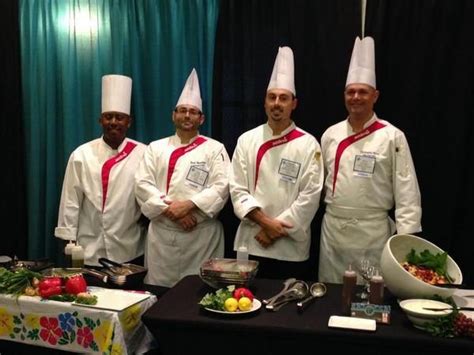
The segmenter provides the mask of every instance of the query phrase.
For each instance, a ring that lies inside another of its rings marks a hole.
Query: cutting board
[[[149,298],[151,294],[145,293],[132,292],[121,290],[101,288],[94,288],[89,290],[90,293],[97,296],[98,301],[97,304],[93,305],[84,304],[73,302],[72,305],[76,306],[92,308],[109,310],[116,311],[122,311],[127,308],[138,303],[143,301]]]

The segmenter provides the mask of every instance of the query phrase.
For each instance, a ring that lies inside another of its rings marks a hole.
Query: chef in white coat
[[[267,117],[266,123],[242,134],[239,138],[232,159],[232,170],[230,182],[230,191],[235,214],[241,220],[234,243],[234,250],[247,249],[251,259],[259,261],[258,277],[271,278],[285,278],[290,277],[305,278],[308,274],[308,263],[311,239],[310,224],[318,208],[324,173],[320,146],[315,137],[296,126],[291,115],[297,104],[294,80],[294,60],[291,48],[281,47],[276,58],[271,78],[267,89],[264,105]]]
[[[65,173],[58,216],[58,224],[55,230],[55,236],[65,240],[74,240],[83,247],[85,265],[100,266],[97,259],[104,257],[117,262],[143,263],[145,229],[139,221],[141,214],[134,192],[134,176],[147,146],[125,136],[132,122],[130,110],[132,87],[132,78],[120,75],[105,75],[102,79],[102,111],[99,121],[103,130],[103,136],[77,147],[70,156]]]
[[[199,134],[199,129],[205,118],[202,109],[202,103],[197,72],[193,69],[187,80],[172,116],[176,131],[175,135],[152,142],[146,151],[136,175],[136,195],[144,215],[151,220],[147,235],[145,253],[145,261],[148,271],[145,282],[149,284],[171,287],[185,276],[199,273],[199,268],[204,261],[212,257],[224,257],[224,233],[222,224],[216,218],[228,199],[228,177],[230,166],[230,160],[224,145],[213,139]]]
[[[421,198],[415,170],[407,140],[403,132],[388,122],[377,117],[373,109],[380,93],[376,88],[374,41],[370,36],[363,39],[356,38],[353,50],[344,93],[345,103],[348,114],[347,119],[328,128],[322,136],[321,142],[326,171],[325,186],[325,199],[326,209],[323,219],[321,233],[319,267],[319,280],[324,282],[341,283],[344,271],[350,263],[354,265],[362,259],[368,259],[375,265],[379,264],[381,253],[387,239],[394,233],[416,233],[421,231]],[[394,207],[395,223],[387,214]]]

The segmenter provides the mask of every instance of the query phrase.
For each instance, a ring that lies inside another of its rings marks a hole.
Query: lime
[[[239,306],[239,302],[238,300],[232,297],[228,298],[227,298],[224,303],[224,307],[225,311],[230,312],[235,312]]]

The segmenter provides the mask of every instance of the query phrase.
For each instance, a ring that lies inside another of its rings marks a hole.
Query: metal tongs
[[[282,307],[288,303],[295,300],[299,300],[304,298],[308,295],[309,291],[309,287],[307,283],[303,281],[298,280],[286,291],[266,305],[266,310],[278,311]]]

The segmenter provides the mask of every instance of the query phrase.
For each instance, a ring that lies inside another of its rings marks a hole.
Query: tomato
[[[238,300],[242,297],[246,297],[253,301],[254,297],[253,293],[248,289],[244,287],[241,287],[234,290],[233,297]]]
[[[69,278],[67,280],[65,284],[65,289],[66,293],[71,294],[76,294],[87,291],[87,284],[83,276],[81,275],[77,275]]]

